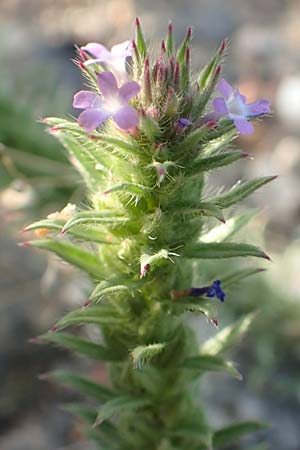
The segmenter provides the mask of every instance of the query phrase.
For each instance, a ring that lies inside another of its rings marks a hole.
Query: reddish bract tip
[[[250,157],[250,154],[245,152],[244,152],[239,155],[243,158],[247,158]]]
[[[170,21],[168,25],[168,32],[171,34],[173,31],[173,25],[171,21]]]
[[[208,121],[206,124],[206,127],[209,128],[214,128],[217,124],[217,122],[213,120],[210,120],[212,121]]]
[[[220,75],[221,71],[222,70],[221,65],[219,65],[216,70],[215,77],[216,75],[216,77]]]
[[[18,246],[21,247],[30,247],[31,246],[30,242],[27,241],[25,242],[18,243]]]
[[[139,27],[140,27],[140,21],[138,17],[136,17],[135,22],[136,26]]]
[[[192,35],[192,27],[188,27],[186,35],[187,39],[190,39]]]
[[[211,320],[213,324],[214,324],[217,329],[218,327],[218,320],[214,318]]]
[[[166,51],[166,49],[165,42],[166,41],[162,40],[161,46],[161,50],[164,54]]]
[[[43,117],[42,122],[48,124],[49,122],[48,118],[44,118]]]
[[[58,327],[54,325],[53,328],[52,326],[48,332],[49,333],[56,333],[58,331]]]
[[[80,68],[81,69],[86,71],[87,69],[83,62],[82,61],[78,61],[78,65]]]
[[[227,39],[223,39],[225,40],[222,40],[220,47],[220,51],[223,52],[226,48],[228,44],[228,40]]]
[[[83,305],[83,308],[88,308],[92,303],[92,301],[88,299],[88,300],[85,301]]]
[[[272,181],[278,178],[279,176],[280,175],[276,175],[272,177],[271,178]]]
[[[140,278],[143,278],[146,274],[147,272],[150,268],[150,264],[145,264],[142,269],[140,274]]]

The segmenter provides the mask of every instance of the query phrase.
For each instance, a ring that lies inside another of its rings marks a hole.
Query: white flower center
[[[117,98],[110,98],[105,101],[105,105],[104,106],[105,110],[111,114],[113,114],[119,111],[122,106],[120,102]]]
[[[246,105],[243,102],[239,95],[235,95],[233,94],[226,102],[229,113],[233,116],[237,117],[241,117],[245,118],[247,115]]]

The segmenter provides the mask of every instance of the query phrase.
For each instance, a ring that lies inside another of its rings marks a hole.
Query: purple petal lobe
[[[241,118],[235,118],[233,120],[236,127],[241,134],[248,135],[252,134],[254,132],[254,128],[252,124],[245,119]]]
[[[132,42],[128,40],[124,42],[116,45],[111,48],[111,54],[114,56],[123,57],[125,58],[131,56],[132,52]]]
[[[113,115],[113,119],[121,129],[128,130],[128,129],[136,127],[138,124],[138,114],[136,110],[130,106],[125,106],[118,111],[118,112]]]
[[[140,86],[137,82],[133,81],[132,81],[124,84],[123,84],[119,90],[119,97],[121,101],[127,102],[138,94],[140,90]]]
[[[263,100],[263,99],[247,105],[248,116],[258,116],[264,114],[266,114],[270,112],[270,102],[267,100]]]
[[[84,51],[87,52],[96,58],[104,61],[108,58],[110,57],[110,53],[108,49],[104,46],[100,44],[96,43],[90,43],[85,46],[80,48]]]
[[[226,105],[226,103],[224,99],[220,97],[214,99],[213,104],[215,111],[221,114],[222,115],[227,115],[228,113],[228,109]]]
[[[106,120],[110,115],[110,114],[99,109],[87,109],[81,113],[78,118],[78,124],[88,133],[93,131]]]
[[[225,79],[222,79],[217,83],[216,88],[227,100],[233,93],[233,89]]]
[[[118,92],[118,87],[116,79],[112,72],[106,71],[107,72],[102,72],[97,75],[98,83],[101,92],[104,98],[110,98],[116,96]]]
[[[95,93],[88,91],[83,91],[85,90],[77,92],[74,96],[73,103],[73,107],[76,108],[83,109],[92,108],[96,108],[100,106],[101,104],[101,98]]]

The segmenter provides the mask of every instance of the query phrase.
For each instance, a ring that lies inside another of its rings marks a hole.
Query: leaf
[[[102,402],[109,400],[115,396],[114,392],[108,388],[92,380],[87,377],[75,374],[68,371],[58,370],[50,373],[47,377],[51,380],[64,384],[74,389],[78,390],[81,394],[86,395],[90,397],[95,400]]]
[[[144,195],[145,193],[150,191],[150,188],[140,184],[127,182],[122,182],[124,183],[118,183],[105,190],[104,194],[106,195],[111,193],[118,192],[124,192],[140,196]]]
[[[249,278],[248,277],[265,271],[267,269],[259,268],[244,268],[246,269],[241,269],[222,277],[222,285],[225,289],[237,283],[245,278]]]
[[[114,244],[115,242],[110,235],[106,231],[104,232],[94,227],[89,227],[89,229],[85,230],[77,228],[73,228],[72,231],[68,230],[72,236],[81,240],[95,242],[103,244]],[[44,219],[33,223],[27,226],[24,230],[25,232],[30,231],[42,229],[53,231],[61,232],[65,223],[66,222],[62,220]]]
[[[141,264],[141,272],[140,274],[141,278],[144,277],[149,270],[152,270],[160,266],[169,259],[169,254],[168,250],[164,249],[159,250],[158,252],[154,254],[149,254],[150,250],[146,249],[144,249],[144,251],[141,256],[140,258]]]
[[[202,202],[198,203],[197,208],[188,208],[178,209],[175,213],[190,215],[201,215],[214,217],[220,221],[225,223],[225,219],[222,210],[217,206],[211,203],[205,202]]]
[[[215,432],[213,438],[213,447],[217,449],[227,445],[235,441],[243,436],[243,435],[267,428],[267,425],[260,422],[254,421],[245,421],[226,427],[220,429]]]
[[[104,298],[111,295],[123,293],[129,293],[129,287],[125,285],[118,285],[112,284],[108,281],[104,281],[99,284],[96,287],[92,293],[90,297],[91,301],[97,303],[101,301]]]
[[[174,147],[174,151],[181,150],[181,154],[186,154],[196,146],[202,141],[207,138],[208,135],[210,131],[209,127],[205,125],[204,125],[191,132],[179,143]]]
[[[210,201],[218,205],[223,208],[227,208],[246,198],[250,195],[255,191],[261,187],[277,178],[276,176],[269,176],[267,177],[263,177],[252,180],[247,182],[241,183],[236,184],[231,190],[220,195],[210,198]]]
[[[204,424],[194,422],[196,423],[184,424],[177,427],[173,430],[167,430],[167,435],[179,437],[186,439],[192,439],[196,441],[198,446],[205,446],[205,449],[211,448],[212,440],[212,434],[211,429]]]
[[[144,345],[136,347],[131,351],[131,355],[133,362],[134,368],[139,369],[140,369],[151,360],[158,355],[163,351],[166,345],[165,343],[156,343],[154,344]]]
[[[238,151],[234,151],[236,152],[232,152],[222,153],[214,156],[203,158],[201,158],[194,160],[190,168],[186,169],[193,173],[200,172],[204,172],[225,166],[233,163],[245,157],[246,154]]]
[[[177,59],[180,65],[181,65],[184,63],[186,51],[187,47],[190,45],[192,34],[192,29],[190,28],[188,28],[186,35],[177,53]]]
[[[190,244],[184,247],[182,252],[182,256],[188,258],[211,259],[229,258],[236,257],[244,257],[249,256],[258,257],[266,259],[270,258],[261,250],[255,246],[247,244],[239,243],[196,243],[194,244]]]
[[[184,360],[180,367],[187,369],[198,370],[202,372],[212,371],[217,372],[223,372],[227,373],[240,380],[243,379],[241,375],[234,366],[232,362],[228,362],[217,356],[205,355],[196,355],[198,356],[191,357]]]
[[[226,327],[220,331],[214,336],[203,343],[200,347],[200,353],[213,356],[216,356],[224,352],[230,348],[234,344],[247,332],[256,314],[252,313],[247,315],[233,324]]]
[[[105,347],[101,345],[74,335],[57,332],[59,333],[51,333],[51,332],[38,337],[44,340],[58,345],[62,347],[82,354],[86,356],[97,360],[106,361],[114,361],[119,359],[112,355],[111,351]]]
[[[233,217],[226,221],[226,223],[213,228],[205,234],[200,237],[201,242],[209,243],[213,243],[225,241],[229,239],[234,235],[242,228],[257,214],[256,210],[237,216]]]
[[[75,326],[85,324],[92,324],[105,326],[110,325],[118,325],[123,324],[124,326],[125,320],[117,312],[115,308],[110,305],[91,305],[87,308],[82,308],[71,312],[66,315],[55,324],[55,328],[60,329],[70,326]]]
[[[108,224],[116,224],[122,222],[124,223],[129,220],[126,217],[122,216],[120,212],[112,210],[104,210],[100,211],[84,211],[74,214],[65,224],[62,230],[62,233],[68,232],[71,228],[82,225],[101,224],[105,225]]]
[[[44,240],[40,240],[28,241],[27,245],[37,248],[44,249],[53,252],[65,261],[79,268],[94,277],[98,279],[104,279],[104,274],[101,269],[101,262],[97,256],[85,250],[80,247],[65,241],[60,240],[60,241],[52,239],[46,239]]]
[[[145,59],[147,51],[147,47],[145,41],[139,19],[136,19],[136,43],[140,58],[143,60]]]
[[[138,397],[129,395],[123,395],[125,396],[120,396],[109,401],[104,404],[99,411],[97,417],[95,424],[96,425],[100,424],[101,422],[110,418],[115,415],[117,415],[125,412],[131,412],[147,406],[150,402],[149,400],[142,397]]]
[[[92,144],[87,136],[83,136],[84,144],[80,141],[80,136],[76,136],[73,134],[60,131],[57,132],[57,136],[61,142],[68,151],[71,157],[71,161],[75,167],[79,172],[82,176],[89,189],[93,190],[97,189],[99,183],[102,179],[102,176],[96,168],[97,164],[101,162],[97,157],[95,153],[91,147]]]
[[[95,421],[97,416],[97,412],[95,409],[82,404],[83,403],[69,403],[63,405],[62,408],[66,411],[81,419],[82,419],[89,424],[93,424]]]

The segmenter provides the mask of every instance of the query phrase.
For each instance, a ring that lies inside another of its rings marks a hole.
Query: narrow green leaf
[[[227,373],[240,380],[243,379],[241,375],[234,366],[233,362],[228,362],[217,356],[205,355],[198,355],[193,357],[188,358],[181,363],[181,367],[187,369],[198,370],[202,372],[212,371],[217,372],[223,372]]]
[[[74,335],[57,332],[53,333],[50,332],[39,337],[44,340],[58,345],[62,347],[82,354],[86,356],[97,360],[106,361],[113,361],[118,360],[107,348],[101,345]]]
[[[223,277],[222,278],[222,287],[227,288],[238,283],[240,281],[251,276],[265,271],[267,269],[259,268],[244,268],[246,269],[241,269],[233,272]]]
[[[136,39],[135,39],[139,55],[142,61],[145,59],[147,51],[147,48],[143,34],[139,19],[137,17],[136,20]]]
[[[226,258],[251,256],[260,258],[269,259],[269,257],[261,250],[255,246],[247,244],[237,243],[194,243],[196,244],[191,244],[184,247],[182,253],[183,256],[189,258],[212,259]]]
[[[196,215],[194,216],[201,215],[215,217],[215,218],[224,223],[225,219],[221,208],[211,203],[207,202],[200,202],[197,206],[197,208],[190,208],[178,209],[176,213],[188,215]]]
[[[89,396],[93,399],[101,402],[105,402],[110,400],[115,396],[114,392],[108,388],[92,380],[87,377],[75,374],[71,372],[62,370],[57,370],[47,375],[47,379],[49,379],[66,385],[74,389],[78,390],[81,394]]]
[[[150,188],[140,184],[127,182],[123,182],[125,183],[118,183],[105,190],[104,195],[109,194],[115,192],[125,192],[140,196],[145,194],[145,193],[150,191]]]
[[[171,22],[169,22],[168,29],[168,31],[166,39],[166,47],[167,55],[170,56],[173,54],[174,48],[174,41],[173,30],[173,26]]]
[[[44,240],[40,240],[28,241],[27,245],[37,248],[44,249],[53,252],[65,261],[79,268],[94,277],[98,279],[103,279],[104,275],[101,269],[101,262],[97,256],[85,250],[80,247],[62,240],[46,239]]]
[[[257,214],[257,210],[252,210],[254,211],[249,211],[244,214],[230,218],[225,224],[218,226],[213,228],[205,234],[201,236],[200,241],[207,243],[213,243],[222,242],[228,240],[233,236],[242,228]]]
[[[245,157],[247,154],[237,151],[233,152],[228,152],[209,157],[196,159],[191,165],[190,169],[187,170],[193,173],[200,172],[204,172],[225,166],[233,163]]]
[[[95,242],[103,244],[112,244],[116,243],[108,232],[101,231],[94,227],[90,227],[86,230],[80,229],[75,227],[68,231],[74,237],[84,241]],[[30,231],[34,230],[45,229],[50,231],[54,231],[61,232],[66,221],[61,220],[45,219],[33,223],[26,227],[23,231]]]
[[[189,45],[190,45],[192,36],[192,29],[190,26],[187,30],[186,35],[177,53],[177,58],[180,65],[181,65],[184,63],[186,50]]]
[[[247,332],[256,314],[252,313],[247,315],[233,324],[226,327],[220,331],[214,336],[203,343],[200,347],[200,353],[213,356],[216,356],[226,351],[234,344],[241,339],[243,335]]]
[[[200,142],[206,140],[210,130],[209,126],[204,125],[191,132],[178,144],[175,147],[172,151],[176,151],[180,150],[180,153],[187,155],[189,151],[190,151],[196,147]]]
[[[214,448],[218,449],[230,444],[243,436],[243,435],[257,431],[267,428],[267,425],[260,422],[252,421],[241,422],[218,430],[214,433],[213,440],[213,444]]]
[[[146,406],[150,403],[148,399],[143,398],[129,395],[124,395],[110,400],[103,405],[99,411],[95,424],[99,424],[103,421],[108,419],[115,415],[133,411],[140,409]]]
[[[91,301],[97,303],[99,302],[106,297],[109,296],[117,294],[125,293],[129,294],[129,287],[125,285],[119,285],[111,284],[111,282],[104,281],[99,284],[96,287],[92,293],[90,297]]]
[[[137,369],[140,369],[146,364],[163,351],[166,345],[165,343],[156,343],[154,344],[144,345],[136,347],[131,351],[131,355],[134,367]]]
[[[95,421],[97,416],[97,412],[94,408],[90,407],[87,406],[81,403],[69,403],[63,405],[62,408],[66,411],[92,425]]]
[[[55,324],[56,329],[62,329],[69,326],[73,326],[85,324],[92,324],[105,326],[110,325],[117,325],[124,324],[124,320],[111,305],[104,305],[91,305],[87,308],[82,308],[71,312],[66,315]]]
[[[129,220],[125,217],[118,211],[110,210],[103,210],[101,211],[83,211],[73,215],[65,224],[62,230],[62,233],[68,232],[72,228],[78,226],[95,224],[100,225],[123,223],[127,222]]]
[[[267,177],[258,178],[247,182],[237,184],[229,191],[209,199],[212,202],[218,205],[223,208],[227,208],[246,198],[250,195],[255,191],[261,187],[277,178],[276,176],[271,176]]]

